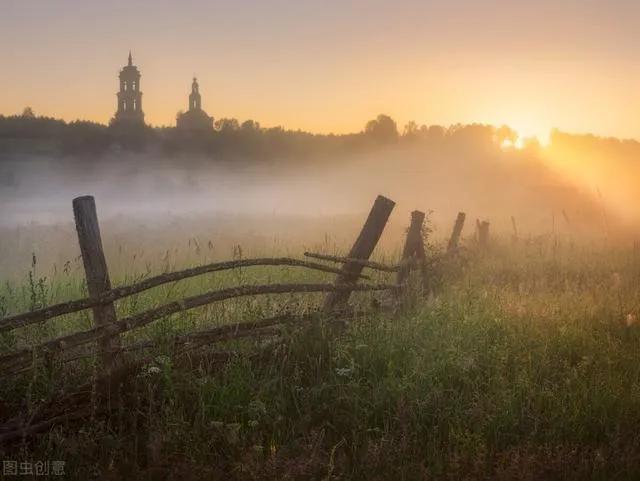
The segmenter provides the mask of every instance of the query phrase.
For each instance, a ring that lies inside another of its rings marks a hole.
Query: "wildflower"
[[[627,327],[631,327],[629,326],[636,324],[638,320],[636,315],[632,313],[628,313],[626,317],[626,323]]]
[[[147,378],[158,374],[162,371],[161,370],[158,366],[150,365],[145,365],[139,374],[139,376]]]
[[[259,400],[254,400],[249,403],[248,408],[249,413],[254,419],[264,415],[268,412],[265,404]]]
[[[160,365],[169,365],[171,362],[170,358],[168,356],[164,355],[160,355],[155,358],[156,363],[157,363]]]

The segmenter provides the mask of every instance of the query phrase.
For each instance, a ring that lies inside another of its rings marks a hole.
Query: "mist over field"
[[[637,197],[628,176],[614,173],[595,182],[589,174],[608,168],[602,160],[602,144],[614,153],[609,162],[627,163],[638,145],[556,134],[547,148],[534,143],[516,149],[495,138],[495,128],[467,126],[436,140],[419,133],[392,143],[378,143],[366,149],[338,149],[328,153],[311,147],[299,155],[231,155],[227,153],[185,152],[168,153],[161,149],[61,156],[48,153],[14,152],[0,160],[0,224],[3,254],[0,264],[2,272],[25,272],[34,252],[46,267],[78,256],[72,221],[71,199],[81,195],[95,196],[107,252],[126,243],[132,250],[164,252],[197,238],[216,245],[214,257],[226,258],[237,244],[258,255],[275,243],[297,252],[310,245],[331,244],[336,251],[349,246],[377,194],[392,198],[397,204],[380,247],[397,246],[413,209],[429,211],[433,241],[446,240],[457,212],[466,211],[468,221],[462,236],[473,238],[476,219],[491,221],[492,236],[508,238],[513,234],[512,215],[520,238],[533,240],[552,235],[569,242],[630,239],[639,221],[623,207]]]

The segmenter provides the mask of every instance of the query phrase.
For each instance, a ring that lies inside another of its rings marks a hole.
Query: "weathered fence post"
[[[448,243],[447,250],[448,253],[455,251],[458,247],[459,241],[464,224],[467,215],[463,212],[458,212],[457,216],[451,236]]]
[[[513,244],[517,243],[519,239],[518,234],[518,232],[515,217],[513,216],[511,216],[512,230],[513,228],[512,242]]]
[[[420,259],[424,262],[425,255],[422,237],[422,229],[425,218],[425,213],[416,210],[411,213],[411,222],[407,234],[402,254],[400,266],[397,276],[397,284],[402,285],[406,280],[410,272],[412,266],[416,258]]]
[[[488,244],[489,238],[489,229],[490,223],[487,221],[483,221],[478,224],[478,243],[481,248],[486,248]]]
[[[371,210],[359,235],[351,249],[348,255],[349,258],[368,260],[380,238],[395,204],[392,200],[379,195],[376,199]],[[348,301],[351,291],[345,291],[343,292],[332,292],[328,294],[324,301],[323,310],[326,312],[332,312],[339,308],[343,307]],[[353,263],[345,263],[341,269],[342,273],[336,279],[335,284],[355,283],[358,279],[364,267]]]
[[[111,290],[111,285],[103,249],[94,198],[90,196],[84,196],[73,199],[73,209],[77,233],[86,277],[88,291],[90,297],[98,297],[105,292]],[[109,370],[113,367],[120,344],[119,335],[101,338],[98,342],[101,361],[104,369]],[[95,326],[116,322],[116,314],[113,302],[108,302],[92,308]]]

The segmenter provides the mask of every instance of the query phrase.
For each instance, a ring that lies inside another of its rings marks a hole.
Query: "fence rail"
[[[355,291],[395,290],[397,285],[385,284],[362,285],[304,284],[272,284],[266,285],[242,286],[213,291],[175,301],[111,323],[98,325],[92,329],[64,336],[27,348],[0,357],[0,372],[7,370],[9,371],[20,370],[35,357],[71,349],[91,342],[121,334],[145,326],[152,322],[167,316],[227,299],[254,295],[292,293],[336,292],[345,293]]]
[[[77,312],[134,295],[161,285],[186,279],[209,273],[245,267],[260,266],[287,266],[300,267],[328,273],[340,274],[341,270],[317,263],[291,258],[281,257],[279,258],[263,258],[235,260],[208,264],[171,273],[161,274],[131,285],[119,287],[107,291],[96,297],[90,297],[62,303],[25,313],[17,314],[0,320],[0,333],[41,322],[63,315]],[[369,276],[361,275],[361,279],[369,279]]]
[[[158,275],[130,285],[112,288],[102,244],[94,197],[86,196],[73,199],[73,213],[90,297],[57,304],[30,312],[17,314],[0,319],[0,333],[48,321],[56,317],[89,309],[93,311],[94,328],[65,335],[0,356],[0,375],[8,375],[23,372],[35,366],[38,359],[60,354],[90,343],[97,343],[99,356],[105,373],[110,372],[125,351],[151,345],[147,342],[122,348],[120,335],[171,315],[232,298],[271,294],[298,293],[327,293],[320,314],[336,318],[345,313],[347,302],[352,292],[375,291],[387,291],[397,293],[402,283],[357,284],[361,280],[370,278],[361,272],[367,268],[389,273],[400,272],[402,266],[391,266],[370,261],[370,257],[386,225],[395,203],[381,195],[377,197],[362,229],[347,257],[342,257],[306,252],[305,257],[342,264],[339,268],[315,262],[287,257],[244,259],[213,263]],[[298,267],[338,275],[334,283],[244,285],[206,292],[162,305],[117,320],[114,302],[162,285],[209,273],[253,266],[279,266]],[[175,345],[195,346],[220,340],[273,332],[273,326],[290,322],[281,315],[261,321],[235,324],[198,332],[177,335],[173,341]],[[410,231],[411,249],[405,248],[405,255],[414,255],[417,251],[424,259],[424,245],[417,240],[413,221]],[[65,359],[69,361],[88,356],[81,355]],[[421,213],[420,227],[425,217]],[[301,319],[295,316],[287,316],[291,319]],[[403,266],[408,261],[403,258]]]
[[[377,197],[357,239],[346,257],[307,252],[304,257],[341,264],[335,267],[311,261],[286,257],[243,259],[212,263],[169,273],[165,273],[128,285],[112,288],[104,254],[94,199],[90,195],[73,199],[73,210],[89,293],[89,297],[57,304],[29,312],[17,314],[0,319],[0,333],[47,321],[66,314],[92,309],[94,328],[65,335],[0,356],[0,375],[12,375],[33,369],[39,359],[61,354],[90,343],[97,343],[97,353],[84,353],[63,359],[67,362],[98,354],[105,374],[107,376],[122,359],[123,352],[155,346],[151,340],[123,347],[121,343],[121,334],[140,328],[168,316],[229,299],[251,296],[293,293],[326,293],[322,308],[315,312],[302,315],[282,314],[261,320],[232,324],[200,331],[175,335],[172,340],[174,346],[189,349],[224,340],[276,334],[278,325],[311,320],[323,315],[336,319],[346,319],[356,314],[346,306],[352,292],[390,291],[397,300],[412,268],[421,270],[423,290],[428,288],[427,263],[423,234],[425,214],[419,211],[413,211],[400,262],[396,265],[388,265],[368,260],[383,232],[395,203],[381,195]],[[255,266],[277,266],[296,267],[337,275],[334,283],[278,283],[262,285],[243,285],[210,291],[171,302],[117,320],[114,302],[156,287],[209,273]],[[362,274],[364,268],[396,274],[396,283],[357,284],[361,280],[370,280],[369,276]],[[449,250],[456,249],[464,221],[464,213],[459,213],[449,244]]]
[[[304,256],[332,262],[345,264],[350,263],[380,271],[387,272],[396,272],[401,268],[398,266],[391,266],[371,261],[361,259],[346,257],[342,257],[323,254],[307,252],[305,252]],[[337,273],[340,273],[339,269]]]
[[[241,339],[281,335],[285,325],[298,325],[324,319],[336,324],[366,314],[369,310],[358,311],[347,303],[352,292],[389,292],[390,304],[373,303],[378,310],[406,305],[403,299],[411,299],[404,291],[413,269],[420,270],[423,292],[429,289],[428,271],[432,266],[425,253],[424,232],[425,213],[413,211],[400,261],[395,266],[369,261],[396,203],[382,196],[377,197],[357,238],[346,257],[317,253],[305,252],[304,257],[342,265],[337,267],[311,261],[286,257],[243,259],[212,263],[173,272],[165,273],[128,285],[112,288],[102,243],[94,198],[89,196],[73,199],[73,210],[89,296],[0,319],[0,333],[47,321],[63,315],[92,309],[93,328],[68,334],[11,352],[0,356],[0,376],[9,376],[31,371],[43,360],[58,359],[66,363],[89,357],[98,357],[102,368],[91,380],[52,407],[53,413],[48,416],[36,413],[27,420],[11,419],[0,426],[0,444],[15,441],[49,429],[57,423],[96,415],[94,397],[100,395],[110,400],[112,391],[122,388],[121,380],[140,371],[146,360],[141,356],[124,359],[124,353],[158,346],[152,339],[122,346],[121,335],[175,314],[234,298],[292,293],[326,293],[322,306],[302,313],[285,312],[265,318],[174,334],[168,341],[178,359],[192,361],[200,357],[224,363],[239,353],[208,349],[197,354],[190,351],[219,342]],[[209,273],[255,266],[281,266],[301,268],[337,275],[334,283],[279,283],[260,285],[243,285],[210,291],[164,304],[120,319],[116,317],[115,302],[156,287]],[[457,217],[447,249],[447,254],[456,253],[466,214],[460,212]],[[395,275],[395,282],[358,284],[362,280],[371,280],[361,272],[366,268]],[[480,244],[485,245],[488,238],[488,222],[479,223]],[[257,360],[272,348],[270,343],[262,352],[243,354]],[[113,409],[111,402],[105,402],[104,409]]]

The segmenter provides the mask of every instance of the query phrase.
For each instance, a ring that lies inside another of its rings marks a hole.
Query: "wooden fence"
[[[267,294],[298,293],[327,293],[322,308],[305,316],[281,315],[257,321],[234,324],[175,336],[174,343],[184,349],[196,347],[216,341],[262,334],[277,325],[309,319],[318,314],[335,318],[346,313],[349,297],[353,291],[391,291],[397,298],[406,282],[410,270],[417,267],[422,272],[423,286],[427,284],[427,270],[425,249],[422,232],[426,215],[418,210],[412,213],[400,264],[391,266],[369,261],[396,203],[382,196],[377,197],[363,226],[347,257],[339,257],[307,252],[304,257],[341,264],[339,268],[309,260],[284,257],[234,260],[209,264],[155,276],[131,285],[112,288],[102,243],[94,198],[89,195],[73,199],[73,211],[89,297],[62,303],[0,319],[0,333],[48,321],[59,316],[88,309],[92,310],[93,328],[66,335],[0,356],[0,375],[12,375],[30,370],[37,364],[37,360],[64,353],[95,342],[102,370],[107,374],[124,361],[124,352],[133,349],[151,347],[151,343],[141,343],[126,347],[122,347],[121,334],[142,327],[167,316],[228,299]],[[337,275],[334,283],[295,283],[256,285],[244,285],[207,292],[162,305],[121,319],[117,319],[114,302],[158,286],[205,274],[250,266],[293,266]],[[370,278],[362,273],[365,268],[397,274],[396,283],[357,283]],[[449,251],[456,250],[465,215],[461,213],[456,221],[448,247]],[[87,357],[86,353],[65,360],[72,360]]]

